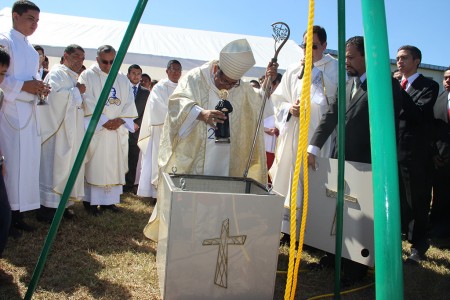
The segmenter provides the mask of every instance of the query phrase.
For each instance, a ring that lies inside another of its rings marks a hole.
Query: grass
[[[43,272],[34,295],[33,299],[146,299],[160,299],[157,281],[156,258],[156,244],[143,236],[142,229],[147,222],[153,207],[147,199],[134,197],[127,194],[123,197],[120,206],[122,212],[118,214],[108,211],[96,218],[85,212],[81,203],[75,203],[74,208],[76,215],[75,220],[63,220],[49,255]],[[37,226],[38,230],[32,233],[25,233],[21,239],[16,240],[10,239],[0,262],[0,299],[23,299],[50,225],[35,222],[34,213],[30,211],[27,215],[27,222]],[[432,247],[428,252],[428,260],[419,266],[404,265],[404,273],[405,299],[450,299],[450,251]],[[308,263],[317,262],[322,254],[303,252],[298,281],[296,299],[305,299],[333,292],[333,270],[310,271],[306,267]],[[288,248],[281,246],[279,257],[274,299],[283,299],[286,282],[288,259]],[[371,286],[343,296],[342,299],[375,299],[375,287]],[[351,288],[362,286],[375,282],[373,272],[360,283]],[[404,260],[409,252],[409,244],[403,243]]]

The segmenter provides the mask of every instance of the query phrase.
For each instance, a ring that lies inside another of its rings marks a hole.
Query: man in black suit
[[[402,231],[408,234],[408,239],[412,242],[411,254],[406,261],[416,263],[425,258],[425,252],[430,248],[427,236],[428,224],[428,215],[430,208],[432,179],[432,141],[434,117],[433,110],[440,86],[434,81],[416,72],[421,62],[421,51],[415,46],[406,45],[399,48],[397,54],[397,66],[402,75],[402,87],[409,96],[404,103],[399,118],[399,138],[398,145],[399,179],[400,196],[402,219]]]
[[[450,66],[444,73],[444,81],[443,79],[444,91],[438,97],[434,106],[435,128],[435,153],[433,157],[434,166],[433,183],[433,199],[430,220],[432,224],[432,237],[439,238],[446,238],[450,237],[450,105]]]
[[[345,120],[345,160],[365,163],[371,163],[371,154],[368,103],[369,98],[367,88],[366,71],[364,47],[364,40],[362,36],[356,36],[347,40],[346,45],[346,65],[347,75],[352,78],[347,81],[346,88],[346,102],[347,104]],[[338,109],[337,100],[330,105],[328,112],[324,116],[312,137],[308,149],[308,163],[314,170],[315,164],[315,158],[329,136],[335,128],[338,121]],[[344,258],[342,263],[343,267],[343,280],[344,284],[360,280],[366,273],[368,267]],[[392,79],[394,112],[397,125],[397,117],[400,110],[402,98],[402,94],[400,86],[397,80]],[[328,255],[325,259],[321,259],[321,263],[325,265],[334,263],[334,258]],[[337,144],[331,156],[337,158]]]
[[[148,97],[149,97],[150,91],[140,85],[140,82],[142,74],[142,70],[140,66],[135,63],[128,68],[128,72],[127,76],[130,81],[135,97],[135,103],[138,114],[138,118],[134,119],[135,132],[129,134],[129,141],[128,164],[129,170],[126,176],[126,184],[124,187],[124,192],[133,192],[133,188],[135,183],[137,166],[139,158],[140,150],[137,144],[143,115]]]

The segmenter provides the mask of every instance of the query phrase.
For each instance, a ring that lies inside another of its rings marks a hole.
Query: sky
[[[308,20],[309,0],[295,0],[273,1],[263,0],[255,1],[233,0],[220,1],[212,0],[193,0],[189,1],[177,0],[149,0],[140,23],[184,28],[270,37],[272,33],[271,23],[281,21],[287,23],[291,30],[291,38],[298,43],[302,42],[303,33],[306,29]],[[391,58],[395,58],[397,50],[400,46],[407,44],[417,46],[422,52],[422,63],[448,67],[450,63],[450,52],[442,49],[450,49],[449,33],[445,33],[446,26],[444,22],[448,17],[450,10],[450,0],[386,0],[385,5],[389,44],[389,53]],[[124,21],[130,20],[137,5],[141,1],[135,0],[84,0],[68,1],[46,0],[34,0],[41,10],[45,12],[76,16]],[[328,36],[328,49],[337,50],[338,40],[338,33],[337,0],[315,0],[314,24],[321,25],[326,29]],[[361,0],[346,0],[346,37],[364,34],[363,30]],[[0,8],[11,7],[15,1],[1,0]]]

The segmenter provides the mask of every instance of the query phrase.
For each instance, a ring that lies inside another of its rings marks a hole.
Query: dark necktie
[[[137,94],[137,86],[133,86],[133,90],[134,96],[135,98]]]
[[[406,89],[406,88],[408,81],[405,77],[401,82],[401,86],[405,91]]]

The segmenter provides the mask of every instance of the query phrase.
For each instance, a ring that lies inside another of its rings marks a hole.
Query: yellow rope
[[[343,295],[355,292],[361,290],[362,290],[375,285],[375,283],[371,283],[360,287],[345,291],[341,292],[340,295]],[[307,299],[310,300],[314,300],[327,298],[334,297],[334,293],[329,293],[331,294],[327,294],[316,296]]]
[[[310,46],[306,48],[306,53],[304,71],[304,75],[302,83],[302,90],[300,102],[300,110],[299,123],[300,127],[295,169],[294,171],[291,189],[290,210],[290,244],[289,255],[288,274],[284,300],[293,300],[295,297],[295,293],[297,285],[297,276],[301,258],[307,214],[308,204],[308,174],[307,155],[306,151],[307,147],[308,132],[310,120],[310,99],[312,64],[313,25],[314,19],[314,0],[309,0],[309,6],[308,23],[306,39],[306,44]],[[297,193],[300,171],[302,167],[303,162],[303,173],[304,187],[302,217],[300,232],[300,238],[298,252],[295,251],[296,227]]]

